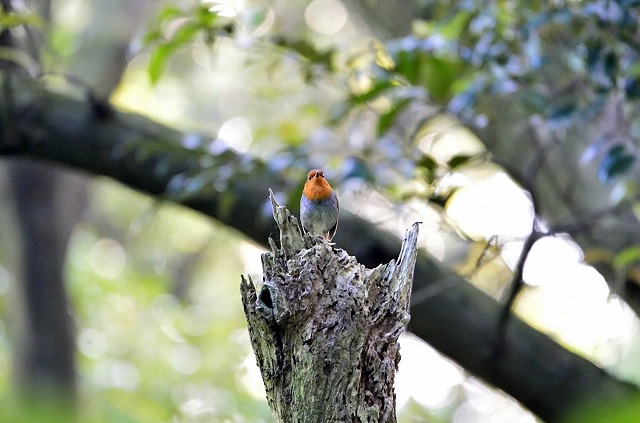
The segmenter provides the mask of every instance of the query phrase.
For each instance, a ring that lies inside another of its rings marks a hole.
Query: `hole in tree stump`
[[[262,303],[269,309],[273,309],[273,302],[271,296],[270,290],[267,287],[263,286],[260,292],[259,298]]]

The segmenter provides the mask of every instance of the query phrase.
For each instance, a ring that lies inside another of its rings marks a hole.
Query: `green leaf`
[[[168,6],[163,7],[158,14],[156,19],[159,24],[163,24],[172,19],[179,17],[184,16],[184,11],[180,8],[176,6],[170,5],[166,5]]]
[[[447,165],[450,169],[454,169],[459,167],[467,163],[472,160],[479,158],[479,156],[477,155],[456,155],[451,158],[447,161]]]
[[[587,68],[591,74],[596,71],[601,59],[602,45],[599,43],[589,43],[586,48],[586,60]]]
[[[390,129],[398,115],[410,105],[413,99],[411,98],[404,98],[394,103],[390,110],[380,116],[377,123],[376,132],[377,138],[383,135]]]
[[[315,64],[324,65],[328,70],[333,70],[333,59],[335,55],[335,50],[333,49],[324,50],[324,51],[317,48],[309,41],[299,39],[293,41],[281,36],[279,36],[274,39],[274,43],[279,46],[292,51],[301,57]]]
[[[142,42],[144,46],[148,46],[162,40],[162,32],[158,29],[150,29],[144,36],[142,40]]]
[[[625,87],[624,86],[625,93],[628,99],[633,100],[640,99],[640,77],[637,76],[626,80]]]
[[[152,51],[148,67],[148,72],[151,84],[155,85],[158,81],[164,70],[167,62],[170,56],[176,49],[176,45],[172,43],[166,43],[158,46]]]
[[[631,65],[627,71],[627,74],[631,77],[640,77],[640,61],[636,61]]]
[[[452,88],[457,79],[460,75],[460,63],[452,60],[431,56],[427,60],[423,61],[421,71],[421,77],[422,83],[426,88],[431,98],[441,103],[452,97],[453,92]]]
[[[12,12],[8,13],[0,12],[0,29],[8,29],[13,28],[18,26],[27,25],[39,29],[44,28],[45,24],[41,17],[34,13],[20,13]]]
[[[608,152],[601,162],[598,171],[599,179],[604,182],[607,182],[627,172],[635,163],[635,156],[628,152],[625,146],[619,144],[610,148]]]
[[[525,91],[520,96],[521,100],[525,106],[533,113],[543,113],[547,105],[547,97],[539,92],[535,91]]]
[[[619,269],[626,269],[629,265],[640,262],[640,245],[635,245],[625,249],[619,253],[614,257],[613,264],[614,268]]]
[[[352,95],[348,101],[348,102],[351,107],[362,104],[366,103],[378,97],[388,90],[396,86],[391,80],[383,79],[381,80],[377,80],[371,88],[363,93],[362,94]]]
[[[204,29],[213,29],[218,17],[217,13],[216,13],[207,7],[201,6],[196,8],[195,16],[199,26]]]
[[[180,46],[184,45],[193,41],[197,35],[201,30],[208,29],[200,25],[200,22],[196,21],[189,21],[186,22],[178,28],[170,41],[173,44]]]
[[[610,180],[625,173],[630,169],[635,162],[635,156],[628,155],[617,158],[615,162],[611,164],[608,169],[608,176]]]
[[[434,194],[430,196],[428,200],[430,204],[434,204],[444,209],[446,206],[448,201],[451,197],[456,191],[456,189],[452,189],[451,191],[443,193]]]
[[[418,52],[415,50],[400,50],[392,57],[395,64],[394,71],[405,77],[410,84],[417,85],[418,81],[419,68],[418,57]]]
[[[437,170],[439,165],[435,159],[429,154],[424,154],[420,159],[417,164],[417,173],[422,176],[428,184],[432,184],[436,180],[437,176]]]
[[[194,41],[198,35],[202,33],[207,34],[213,29],[218,17],[216,13],[211,11],[205,7],[198,7],[192,13],[192,19],[187,20],[178,27],[169,40],[161,43],[152,51],[148,68],[149,77],[152,84],[157,83],[165,68],[167,62],[172,54],[181,47]],[[186,15],[181,9],[174,7],[169,7],[162,10],[158,17],[158,28],[149,31],[144,38],[145,45],[157,42],[163,39],[163,33],[162,28],[167,21],[179,17]]]
[[[605,74],[612,83],[616,80],[619,68],[619,61],[618,57],[616,53],[612,51],[608,51],[603,58],[603,69]]]
[[[161,9],[155,19],[155,22],[143,37],[143,44],[146,46],[160,41],[164,41],[163,31],[168,21],[185,16],[185,12],[181,9],[175,6],[168,6]]]
[[[569,414],[562,422],[569,423],[634,423],[638,421],[638,416],[640,413],[640,401],[633,395],[627,398],[605,401],[586,402]]]
[[[461,62],[456,59],[437,55],[430,51],[424,51],[418,50],[420,44],[416,41],[411,50],[402,50],[396,51],[393,57],[395,64],[394,71],[402,76],[411,84],[425,87],[430,97],[437,102],[442,103],[452,97],[454,84],[461,78],[462,67]]]
[[[21,49],[10,47],[0,47],[0,62],[7,62],[12,63],[19,66],[23,69],[28,71],[34,68],[35,64],[31,56]]]
[[[431,172],[434,172],[438,166],[438,164],[436,160],[431,155],[427,154],[423,154],[418,163],[418,166],[422,167],[426,169]]]
[[[439,27],[439,33],[447,39],[456,40],[460,38],[462,33],[468,28],[472,15],[470,11],[463,10],[456,13],[454,17],[445,24]]]
[[[551,109],[548,114],[548,119],[551,121],[558,121],[563,120],[570,119],[576,111],[577,107],[575,101],[570,100],[562,104]]]

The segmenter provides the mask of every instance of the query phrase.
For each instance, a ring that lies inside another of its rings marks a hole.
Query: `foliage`
[[[228,300],[237,294],[237,284],[233,283],[243,266],[237,259],[241,246],[221,230],[199,216],[170,206],[159,207],[148,199],[104,183],[94,194],[90,218],[75,234],[70,253],[69,286],[78,322],[78,349],[84,395],[101,400],[90,402],[90,406],[99,409],[107,421],[118,421],[122,418],[132,421],[163,421],[178,417],[181,421],[234,420],[235,410],[243,410],[244,421],[266,421],[269,414],[264,402],[242,389],[246,375],[246,363],[252,363],[240,305]],[[215,280],[210,279],[211,269],[215,269]]]
[[[2,10],[0,13],[0,30],[5,30],[21,26],[30,26],[36,28],[41,28],[45,25],[42,19],[37,13],[20,13],[13,11],[6,11]]]
[[[204,421],[251,422],[269,421],[270,413],[262,396],[247,389],[253,382],[248,372],[253,369],[253,358],[240,302],[228,300],[237,296],[238,275],[247,270],[242,260],[243,243],[202,217],[175,206],[161,206],[150,199],[104,180],[95,187],[86,219],[77,229],[71,242],[67,267],[69,295],[76,323],[80,394],[77,421],[96,422]],[[1,385],[0,420],[11,422],[74,422],[68,408],[50,398],[51,404],[23,404],[9,388],[10,350],[3,330],[0,340]],[[5,315],[8,292],[0,290],[0,312]]]
[[[640,404],[632,399],[628,399],[611,403],[606,403],[586,404],[569,415],[564,421],[566,423],[630,423],[637,421],[637,417],[640,410]]]
[[[369,97],[383,95],[392,96],[396,86],[420,87],[429,99],[472,126],[485,126],[492,120],[500,119],[499,111],[487,110],[482,101],[483,97],[515,97],[531,116],[537,116],[543,124],[552,129],[565,128],[587,124],[599,113],[607,99],[614,94],[626,97],[630,113],[637,108],[638,71],[640,63],[637,35],[640,23],[638,5],[635,1],[603,1],[584,2],[497,2],[483,3],[459,1],[452,8],[449,2],[437,3],[428,19],[415,21],[411,35],[386,43],[387,61],[373,60],[368,67],[372,89],[367,93]],[[631,128],[619,128],[624,134],[616,134],[600,144],[600,149],[590,155],[600,160],[600,178],[605,182],[628,173],[635,163],[637,133]],[[388,130],[388,116],[382,112],[378,125]],[[350,108],[354,109],[360,103],[351,101]],[[419,102],[425,97],[417,96]]]
[[[44,28],[44,21],[38,14],[27,12],[18,12],[14,10],[6,10],[2,9],[0,12],[0,31],[6,31],[18,28],[24,29],[29,27],[39,29]],[[34,65],[33,60],[25,52],[18,49],[4,48],[0,48],[0,61],[14,64],[28,71],[33,71]]]
[[[629,107],[624,116],[632,116],[639,93],[640,62],[637,35],[640,18],[636,1],[598,1],[584,2],[491,2],[487,4],[467,1],[431,2],[424,17],[413,21],[410,34],[398,39],[372,43],[366,48],[348,52],[316,47],[312,32],[292,36],[277,33],[258,36],[250,46],[260,46],[262,56],[288,54],[299,59],[297,70],[305,81],[315,84],[346,77],[351,88],[345,97],[335,97],[326,128],[337,133],[375,117],[371,140],[359,152],[347,150],[346,162],[354,161],[367,168],[364,174],[375,175],[374,167],[400,173],[391,179],[377,178],[376,184],[406,199],[407,193],[396,185],[410,176],[423,187],[412,193],[435,192],[440,178],[449,172],[437,172],[418,145],[419,127],[427,122],[435,111],[419,113],[420,121],[407,119],[418,107],[436,105],[472,127],[483,127],[500,117],[499,111],[487,109],[483,98],[501,96],[515,99],[521,109],[553,131],[589,124],[600,112],[610,96],[624,96]],[[240,18],[220,23],[218,18],[202,11],[207,8],[199,2],[195,9],[185,11],[171,5],[162,10],[147,40],[155,43],[149,66],[150,79],[156,83],[166,62],[175,49],[202,37],[211,42],[221,26],[232,28],[224,34],[233,36],[244,23]],[[635,168],[637,125],[624,125],[585,152],[585,160],[598,160],[600,179],[605,182],[625,176]],[[477,155],[462,151],[457,159],[450,157],[436,165],[451,169],[466,162],[465,157]],[[307,155],[316,146],[295,144],[288,148],[293,155]],[[172,36],[163,38],[163,29],[186,17],[190,17]],[[385,154],[381,157],[375,157],[373,144]],[[411,158],[417,155],[423,157],[422,165]]]
[[[199,2],[190,8],[183,8],[173,4],[169,4],[162,9],[144,38],[144,44],[153,47],[148,67],[149,76],[152,83],[156,83],[161,76],[170,57],[178,50],[192,43],[198,38],[210,45],[219,35],[229,35],[233,29],[232,24],[204,4]]]

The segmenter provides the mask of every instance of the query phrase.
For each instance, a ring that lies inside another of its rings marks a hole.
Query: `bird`
[[[331,241],[337,230],[339,213],[339,203],[337,195],[325,178],[323,170],[319,169],[312,169],[308,174],[303,190],[300,202],[300,216],[303,229],[312,234],[322,235],[326,241]]]

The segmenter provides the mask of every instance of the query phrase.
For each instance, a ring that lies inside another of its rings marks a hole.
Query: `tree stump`
[[[278,205],[270,191],[274,217],[280,229],[280,248],[270,239],[271,253],[262,254],[263,282],[257,292],[251,278],[242,277],[241,294],[252,344],[266,389],[267,399],[276,421],[285,423],[378,422],[396,422],[394,380],[400,357],[398,339],[409,321],[409,303],[417,250],[418,222],[407,231],[398,259],[374,269],[367,269],[345,251],[335,247],[318,236],[303,233],[296,218],[284,207]]]

